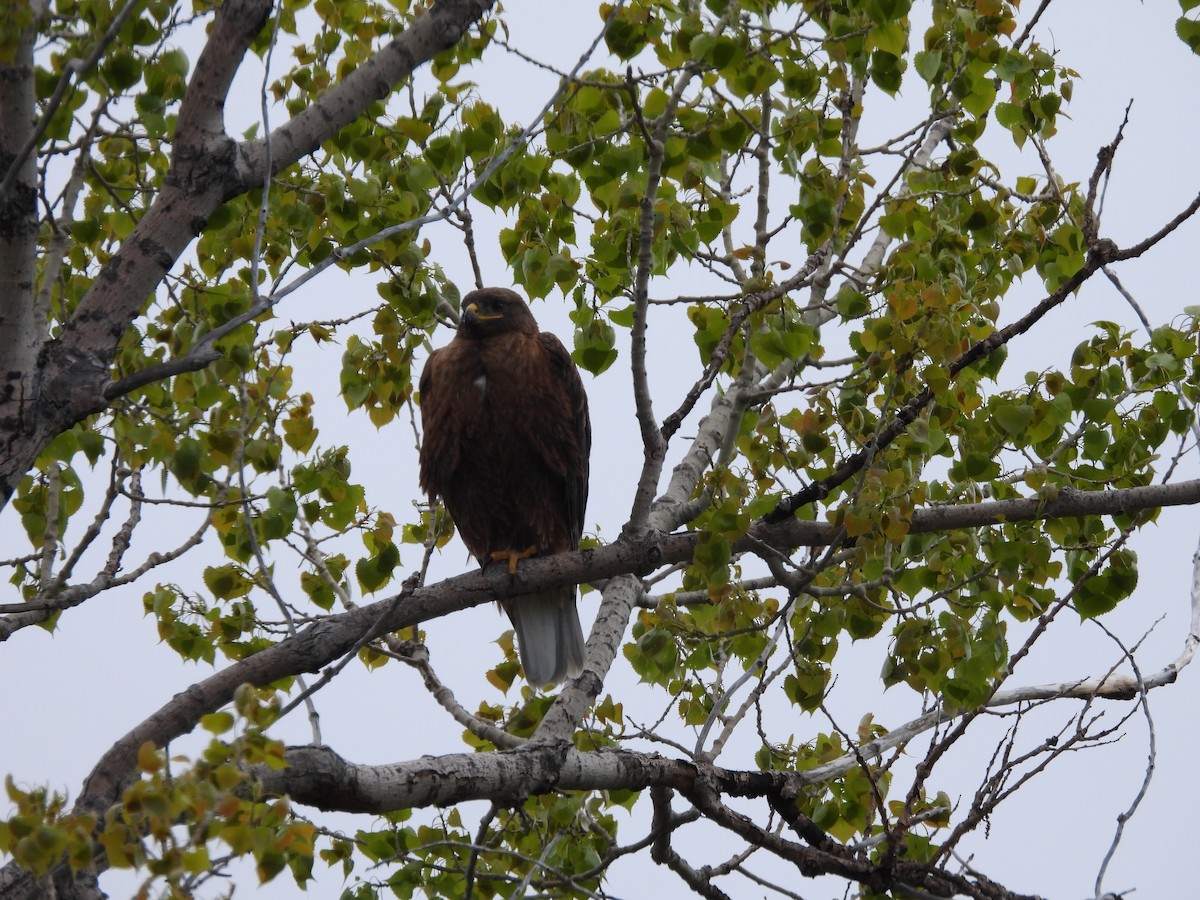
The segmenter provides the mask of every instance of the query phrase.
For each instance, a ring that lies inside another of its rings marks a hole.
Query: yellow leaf
[[[146,773],[152,773],[158,771],[161,767],[161,762],[153,742],[147,741],[140,746],[138,751],[137,762],[139,770]]]
[[[851,512],[846,513],[843,521],[843,525],[848,536],[853,537],[858,537],[868,533],[872,530],[872,523],[870,519]]]

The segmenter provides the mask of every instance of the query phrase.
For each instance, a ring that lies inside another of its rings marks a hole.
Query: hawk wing
[[[591,430],[587,398],[579,372],[565,347],[555,335],[542,332],[538,337],[554,378],[561,387],[560,397],[555,414],[565,425],[571,439],[556,447],[538,447],[547,463],[556,456],[561,456],[564,476],[563,516],[570,538],[570,549],[577,549],[583,532],[588,495]]]

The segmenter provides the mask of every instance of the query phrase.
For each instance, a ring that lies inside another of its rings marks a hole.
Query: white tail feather
[[[556,685],[569,676],[577,675],[582,670],[585,654],[585,643],[576,603],[574,587],[567,587],[541,593],[514,598],[503,604],[516,630],[519,652],[527,681],[536,686]]]

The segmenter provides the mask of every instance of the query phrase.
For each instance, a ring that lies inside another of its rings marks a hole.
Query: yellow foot
[[[490,553],[490,559],[494,562],[503,561],[507,561],[508,570],[510,575],[515,574],[518,562],[523,559],[533,557],[536,553],[536,546],[532,545],[521,551],[512,550],[494,551]]]

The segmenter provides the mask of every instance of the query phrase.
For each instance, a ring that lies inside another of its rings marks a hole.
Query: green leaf
[[[117,91],[124,91],[141,81],[142,71],[141,59],[126,51],[119,51],[107,58],[101,66],[101,71],[105,79],[112,88]]]
[[[393,543],[388,543],[383,546],[378,554],[358,561],[355,566],[355,570],[361,589],[366,593],[373,593],[387,584],[391,579],[393,573],[400,560],[399,548]]]
[[[254,586],[253,580],[246,576],[241,567],[231,564],[207,568],[202,575],[205,584],[216,599],[225,600],[246,596]]]
[[[620,309],[606,309],[606,313],[612,323],[624,328],[632,328],[634,323],[634,315],[635,309],[633,304]],[[1196,308],[1200,311],[1200,306]]]
[[[590,307],[584,307],[572,314],[572,319],[578,322],[583,321],[583,326],[575,331],[572,357],[579,366],[595,375],[602,374],[616,359],[618,354],[615,345],[615,331],[606,319],[596,316]]]
[[[895,58],[903,57],[907,42],[907,30],[902,22],[897,20],[891,20],[882,23],[870,31],[869,38],[876,48],[885,52]]]
[[[234,724],[234,716],[225,710],[201,716],[200,724],[204,729],[215,735],[224,733],[230,730]]]
[[[1176,22],[1176,35],[1196,54],[1200,54],[1200,21],[1181,16]]]
[[[914,67],[918,73],[926,82],[933,84],[937,77],[942,65],[943,57],[941,51],[918,51],[914,57]]]
[[[990,78],[982,76],[969,78],[970,88],[968,93],[962,97],[962,105],[969,112],[978,118],[985,116],[995,103],[996,95],[996,86]]]
[[[994,411],[995,420],[1007,434],[1018,439],[1023,439],[1025,432],[1034,416],[1034,410],[1027,405],[1007,404],[1000,404]]]

